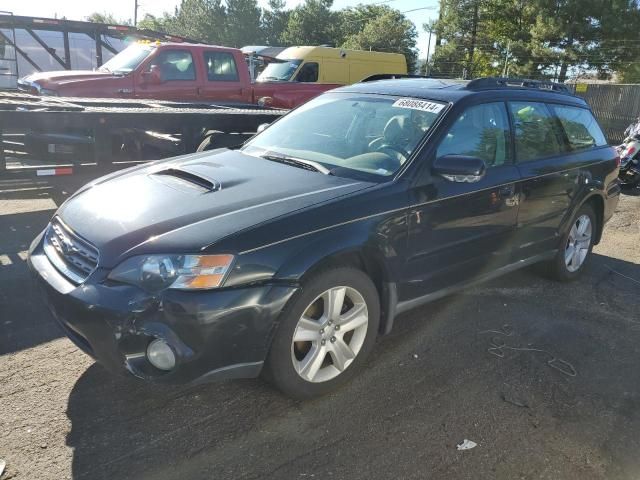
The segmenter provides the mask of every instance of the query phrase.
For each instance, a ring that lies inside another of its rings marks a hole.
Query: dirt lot
[[[584,278],[573,284],[552,283],[529,271],[519,272],[438,302],[401,317],[391,335],[380,339],[365,374],[332,396],[305,403],[289,401],[257,380],[227,382],[186,389],[159,389],[109,375],[62,337],[30,286],[23,255],[29,243],[67,194],[87,179],[77,178],[56,183],[0,181],[0,458],[8,463],[3,479],[201,478],[224,479],[293,478],[406,479],[638,479],[640,470],[640,196],[625,195]],[[466,437],[479,445],[469,451],[457,451],[455,445]]]

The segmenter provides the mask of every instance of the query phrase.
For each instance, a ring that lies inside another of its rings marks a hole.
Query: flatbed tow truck
[[[257,131],[260,125],[271,123],[287,112],[254,105],[177,102],[137,99],[108,99],[37,96],[14,91],[0,91],[0,178],[57,175],[68,175],[88,170],[95,171],[95,176],[141,162],[220,147],[231,147],[242,143]]]

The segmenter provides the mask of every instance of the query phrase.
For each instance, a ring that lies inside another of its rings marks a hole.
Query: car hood
[[[112,174],[84,187],[61,206],[57,214],[67,226],[100,249],[100,266],[112,267],[127,257],[138,254],[161,253],[196,253],[228,236],[281,216],[369,187],[371,183],[319,173],[250,156],[240,152],[223,149],[166,160]]]
[[[37,72],[24,77],[21,81],[28,83],[36,83],[45,88],[53,89],[57,86],[60,86],[79,81],[95,80],[114,77],[113,73],[100,71],[80,70],[75,71],[73,70],[68,71],[63,71]]]

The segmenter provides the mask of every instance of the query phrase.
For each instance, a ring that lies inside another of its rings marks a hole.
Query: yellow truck
[[[405,56],[400,54],[345,49],[328,47],[298,46],[285,49],[275,57],[271,61],[257,78],[257,82],[289,81],[341,85],[356,83],[372,75],[379,74],[407,74],[407,66]]]

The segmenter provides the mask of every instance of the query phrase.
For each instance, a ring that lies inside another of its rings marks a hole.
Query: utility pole
[[[139,4],[138,5],[138,0],[134,0],[134,27],[137,27],[137,20]]]
[[[480,0],[477,0],[474,4],[472,29],[471,36],[471,44],[469,50],[469,63],[467,75],[471,78],[473,78],[474,70],[474,55],[476,46],[479,17],[479,6]],[[466,75],[464,78],[467,79]]]
[[[429,33],[427,52],[425,71],[425,76],[429,77],[429,70],[430,52],[430,48],[432,35],[434,31],[433,25],[427,24],[425,24],[423,28]]]
[[[508,76],[508,63],[510,51],[510,41],[508,41],[505,55],[505,59],[503,71],[502,77],[506,77]]]

